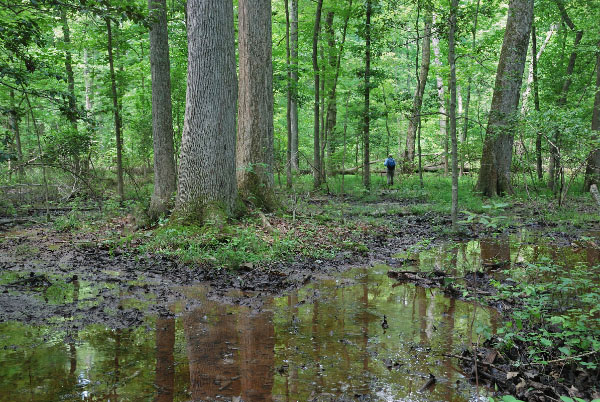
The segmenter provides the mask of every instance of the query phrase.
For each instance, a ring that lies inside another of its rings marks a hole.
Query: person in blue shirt
[[[394,175],[396,163],[392,155],[390,155],[385,159],[384,164],[387,168],[387,182],[388,186],[393,186]]]

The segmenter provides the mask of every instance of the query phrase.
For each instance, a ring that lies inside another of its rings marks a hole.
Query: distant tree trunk
[[[535,30],[535,25],[532,26],[532,69],[531,73],[534,93],[534,105],[536,113],[540,111],[539,88],[537,70],[537,61],[541,54],[542,48],[538,54],[537,51],[537,40]],[[536,136],[535,148],[536,150],[536,167],[538,180],[543,180],[542,155],[542,133],[538,132]],[[545,43],[547,43],[550,35],[548,35]]]
[[[422,52],[420,72],[418,78],[418,84],[415,90],[412,109],[409,119],[406,142],[406,146],[404,154],[405,166],[408,171],[412,171],[414,169],[413,165],[414,161],[416,131],[419,123],[423,97],[426,85],[430,64],[431,23],[431,17],[427,15],[423,35]]]
[[[113,107],[116,140],[117,162],[117,190],[121,204],[124,200],[123,170],[122,159],[122,123],[118,99],[116,83],[116,77],[114,68],[113,49],[111,22],[110,18],[106,18],[107,32],[107,46],[109,61],[109,65],[111,84],[111,94]]]
[[[589,191],[590,186],[593,184],[600,185],[600,148],[596,147],[590,154],[587,165],[585,181],[584,185],[586,191]],[[594,139],[597,141],[600,136],[597,132],[600,132],[600,42],[598,42],[598,47],[596,63],[596,82],[594,106],[592,117],[592,129],[595,134]]]
[[[327,139],[325,131],[325,120],[326,106],[325,102],[326,92],[325,88],[330,72],[327,67],[327,62],[325,58],[323,42],[322,40],[320,43],[320,56],[321,62],[320,69],[321,75],[320,86],[321,84],[320,93],[320,134],[321,138],[320,140],[321,154],[320,158],[321,164],[319,170],[321,174],[321,182],[326,184],[326,174],[325,167],[326,163],[325,156],[325,152],[327,143]]]
[[[337,107],[336,102],[335,89],[338,74],[337,65],[335,35],[333,28],[334,16],[334,12],[329,10],[325,22],[325,31],[327,39],[328,51],[327,55],[329,71],[326,73],[328,90],[326,107],[324,102],[325,112],[323,130],[325,141],[322,146],[327,156],[322,158],[323,162],[323,173],[326,178],[328,171],[327,167],[331,165],[332,144],[333,134],[336,123]],[[326,70],[324,66],[323,70]],[[322,95],[325,96],[324,92]]]
[[[298,71],[298,0],[291,0],[290,43],[291,47],[290,51],[291,55],[291,88],[292,90],[290,115],[291,127],[292,169],[294,172],[298,170],[299,163],[298,142],[298,134],[299,130],[298,125],[298,86],[299,82]]]
[[[557,24],[553,24],[550,29],[547,33],[544,41],[538,52],[537,47],[537,39],[535,36],[535,25],[532,26],[532,47],[534,47],[535,45],[535,49],[532,48],[532,61],[529,68],[528,77],[524,92],[523,93],[521,104],[521,113],[524,114],[527,112],[528,106],[528,99],[532,89],[532,84],[534,84],[534,68],[537,67],[537,63],[550,40],[557,28]]]
[[[434,34],[431,40],[434,53],[434,63],[437,68],[436,71],[436,78],[439,106],[439,131],[444,143],[447,144],[446,139],[448,135],[446,121],[446,110],[445,106],[446,100],[444,94],[444,86],[442,77],[439,70],[441,69],[442,65],[440,59],[440,55],[439,38]],[[448,171],[448,161],[447,146],[445,146],[445,151],[443,159],[444,169],[446,175]],[[436,16],[434,14],[433,23],[435,24],[436,20]]]
[[[452,226],[456,228],[458,221],[458,176],[459,172],[458,167],[457,137],[456,122],[456,98],[457,100],[455,53],[455,35],[458,6],[458,0],[452,0],[451,4],[448,46],[448,60],[450,68],[450,78],[449,82],[450,94],[449,113],[450,131],[450,135],[452,147],[452,194],[451,217]]]
[[[312,59],[314,76],[314,89],[315,93],[314,98],[314,126],[313,141],[314,149],[313,180],[314,187],[317,188],[321,185],[321,177],[320,168],[321,164],[320,157],[320,135],[319,131],[320,103],[320,76],[317,55],[321,16],[323,0],[318,0],[317,5],[314,28],[313,37]]]
[[[67,78],[68,94],[69,95],[67,117],[71,124],[71,128],[74,134],[76,134],[78,129],[77,123],[78,115],[76,103],[75,84],[72,63],[71,42],[69,25],[65,8],[61,8],[61,20],[63,35],[63,39],[65,46],[65,69]],[[81,150],[76,145],[73,155],[73,167],[78,176],[81,168],[79,153]]]
[[[555,130],[552,137],[552,144],[550,144],[550,152],[549,175],[548,187],[556,192],[558,190],[557,183],[561,168],[560,155],[560,134],[558,130]],[[580,30],[576,32],[575,42],[574,40],[573,50],[570,56],[565,76],[565,80],[560,91],[557,104],[560,108],[566,105],[568,94],[572,81],[572,77],[577,57],[577,48],[581,41],[584,32]],[[568,15],[561,0],[555,0],[564,21],[571,30],[575,31],[576,27]]]
[[[252,202],[256,206],[270,211],[275,205],[273,170],[274,156],[273,99],[273,89],[271,14],[271,0],[239,0],[238,9],[239,86],[237,143],[236,147],[237,175],[238,191],[243,198]]]
[[[523,73],[533,16],[533,0],[510,0],[505,33],[499,61],[487,128],[483,148],[480,172],[477,185],[477,189],[485,196],[491,197],[511,192],[510,175],[516,118]]]
[[[284,1],[286,21],[286,60],[287,80],[286,113],[287,142],[286,153],[286,185],[288,189],[292,189],[292,128],[291,120],[292,98],[292,78],[290,54],[290,23],[289,0]]]
[[[148,5],[151,17],[150,42],[150,58],[152,82],[152,115],[154,162],[154,191],[151,199],[150,210],[150,216],[157,217],[169,210],[171,198],[176,190],[176,170],[174,156],[172,108],[171,91],[170,66],[167,23],[166,0],[148,0]]]
[[[176,208],[177,212],[197,220],[216,220],[222,223],[223,215],[232,213],[237,195],[235,164],[236,110],[237,90],[235,47],[232,2],[217,0],[188,0],[188,72],[185,116],[180,159],[177,203]]]
[[[469,73],[467,88],[467,93],[464,108],[464,123],[462,132],[460,140],[461,144],[466,144],[468,136],[469,120],[469,111],[471,95],[472,77]],[[476,35],[477,31],[478,17],[480,5],[481,0],[478,0],[477,2],[473,28],[472,32],[471,53],[473,58],[476,50]],[[462,175],[465,169],[465,158],[464,153],[461,157],[460,174]]]
[[[372,4],[371,0],[366,0],[366,16],[365,39],[366,43],[365,48],[365,66],[364,89],[363,135],[363,166],[363,184],[366,189],[370,189],[370,150],[369,146],[370,136],[370,101],[371,49],[371,22]]]
[[[10,129],[13,133],[15,141],[15,146],[17,161],[18,166],[17,171],[19,179],[22,179],[25,175],[25,171],[23,165],[23,158],[22,145],[19,124],[20,118],[15,99],[14,90],[10,89],[10,109],[8,113],[9,123]]]
[[[85,96],[85,109],[88,114],[92,111],[92,82],[89,65],[89,56],[88,49],[84,47],[83,59],[84,65],[84,70],[83,72],[84,76]]]

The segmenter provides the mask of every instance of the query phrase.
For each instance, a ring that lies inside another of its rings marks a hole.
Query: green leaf
[[[541,337],[540,342],[543,346],[550,347],[552,345],[552,341],[546,338],[542,338]]]
[[[560,399],[564,402],[575,402],[572,398],[565,396],[561,396]]]
[[[558,350],[564,354],[568,356],[572,355],[571,354],[570,348],[562,346],[564,347],[559,347]]]

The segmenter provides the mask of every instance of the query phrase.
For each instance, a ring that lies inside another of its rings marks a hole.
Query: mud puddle
[[[0,401],[139,400],[176,401],[182,400],[309,401],[474,400],[475,388],[466,381],[452,358],[441,355],[469,345],[480,326],[495,327],[495,315],[484,308],[444,297],[440,292],[408,284],[399,286],[386,276],[389,267],[378,266],[370,269],[354,269],[335,279],[317,281],[284,297],[264,298],[260,308],[219,303],[206,298],[211,293],[206,286],[190,286],[178,289],[184,296],[159,314],[145,306],[158,302],[151,297],[136,302],[126,293],[117,291],[116,298],[122,300],[113,308],[102,307],[108,317],[127,311],[138,311],[130,326],[122,319],[118,328],[97,324],[69,326],[68,322],[80,322],[65,307],[45,324],[34,325],[14,320],[0,323]],[[106,285],[79,280],[38,293],[39,302],[63,306],[97,301]],[[233,293],[228,296],[233,299],[243,294]],[[387,325],[382,326],[384,315]]]

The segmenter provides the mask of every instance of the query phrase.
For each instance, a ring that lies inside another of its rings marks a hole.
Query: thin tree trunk
[[[18,178],[21,179],[25,176],[25,171],[23,165],[23,158],[22,145],[19,124],[20,119],[15,98],[14,90],[10,89],[10,109],[8,114],[10,131],[11,130],[14,136],[18,168],[17,167]]]
[[[313,34],[312,51],[312,58],[314,78],[314,89],[315,93],[314,98],[314,122],[313,142],[314,148],[313,183],[314,188],[320,187],[321,183],[321,179],[320,168],[321,164],[320,157],[320,135],[319,131],[320,93],[320,77],[317,54],[318,48],[318,43],[320,28],[321,16],[323,0],[318,0],[317,5],[314,28]]]
[[[548,187],[556,192],[561,169],[560,154],[560,134],[558,130],[555,130],[552,137],[552,144],[550,144],[550,152],[549,175]],[[560,108],[566,105],[568,94],[572,81],[572,77],[577,57],[577,51],[583,35],[583,30],[577,31],[572,51],[569,60],[565,76],[565,80],[560,92],[557,103]],[[564,22],[566,23],[570,30],[575,31],[576,27],[568,15],[561,0],[555,0]]]
[[[440,74],[440,70],[442,66],[440,59],[440,54],[439,39],[437,35],[433,35],[431,40],[434,53],[434,64],[436,67],[436,78],[439,106],[439,128],[440,136],[443,140],[444,144],[447,144],[447,137],[446,112],[445,104],[446,102],[444,94],[444,86],[442,77]],[[445,152],[443,157],[444,173],[448,174],[448,159],[447,146],[445,146]],[[433,24],[436,24],[436,14],[433,17]]]
[[[591,127],[594,134],[593,139],[597,141],[600,136],[598,134],[600,131],[600,40],[597,45],[598,46],[596,62],[596,82],[594,104]],[[586,191],[589,191],[591,185],[593,184],[600,185],[600,149],[596,148],[591,152],[587,162],[586,175],[584,185]]]
[[[237,175],[237,182],[240,195],[245,199],[250,201],[257,207],[272,210],[275,206],[273,169],[274,161],[273,94],[272,50],[271,13],[271,0],[240,0],[238,6],[239,89],[237,143],[236,147]]]
[[[291,120],[292,98],[292,78],[290,54],[290,23],[289,0],[285,0],[284,3],[285,7],[286,25],[286,59],[287,79],[286,116],[287,136],[286,159],[286,185],[288,189],[292,189],[292,127]]]
[[[166,0],[148,0],[148,5],[152,20],[150,35],[150,57],[152,84],[152,117],[154,161],[154,191],[151,199],[150,210],[150,215],[156,217],[166,212],[170,206],[171,199],[176,190],[176,169],[174,157],[172,106],[171,93],[170,65],[167,23]]]
[[[536,112],[540,112],[539,88],[537,70],[537,62],[542,52],[537,53],[537,41],[535,29],[535,24],[532,27],[532,80],[534,95],[534,107]],[[543,180],[542,153],[542,134],[540,130],[536,135],[535,150],[536,148],[536,167],[538,180]],[[549,39],[549,35],[547,35],[547,39]]]
[[[299,163],[298,142],[298,134],[299,130],[298,121],[298,87],[299,83],[298,70],[298,0],[291,0],[290,40],[291,66],[291,86],[292,90],[291,99],[291,107],[290,111],[291,129],[292,169],[294,172],[298,170]]]
[[[450,67],[450,80],[449,84],[450,90],[449,116],[450,124],[450,135],[452,146],[452,195],[451,216],[452,226],[456,229],[458,222],[458,177],[459,173],[458,166],[457,138],[456,121],[456,98],[457,100],[455,53],[455,35],[458,6],[458,0],[452,0],[451,4],[448,48],[448,60]]]
[[[460,143],[466,145],[468,136],[469,120],[469,111],[471,95],[472,78],[472,74],[469,74],[467,87],[467,91],[464,108],[464,123],[462,133],[461,131]],[[478,17],[480,6],[481,0],[478,0],[477,2],[473,28],[472,33],[471,54],[473,58],[476,51],[476,35],[477,31]],[[465,158],[464,153],[461,155],[461,159],[460,174],[463,175],[465,168]]]
[[[68,110],[66,114],[69,121],[74,135],[76,135],[78,130],[77,122],[78,116],[76,101],[74,75],[72,64],[72,54],[70,48],[71,44],[70,31],[66,11],[63,7],[61,10],[61,22],[63,34],[63,39],[65,46],[65,68],[67,79],[68,92],[69,96],[68,101]],[[72,155],[74,172],[79,176],[81,168],[80,156],[79,154],[81,150],[76,146]]]
[[[109,65],[111,84],[111,94],[113,107],[116,142],[117,164],[117,191],[121,204],[124,200],[122,152],[122,123],[119,108],[116,83],[116,77],[114,68],[113,49],[113,39],[110,19],[106,17],[107,33],[107,46],[109,61]]]
[[[431,24],[431,18],[428,14],[425,19],[425,25],[423,35],[422,52],[420,72],[418,75],[418,84],[415,90],[412,108],[407,131],[406,148],[404,153],[405,167],[408,171],[413,170],[413,166],[415,149],[415,138],[419,120],[421,119],[420,113],[430,65]],[[417,51],[417,60],[418,58],[418,49]]]
[[[516,114],[519,102],[521,85],[533,16],[533,0],[510,0],[504,38],[498,66],[495,84],[484,143],[481,162],[481,167],[477,185],[477,189],[485,196],[503,195],[507,192],[511,192],[511,175],[512,151],[514,139],[514,131],[516,127]]]
[[[320,43],[320,55],[321,63],[320,67],[321,77],[320,86],[321,84],[320,93],[320,134],[321,138],[320,143],[321,151],[321,155],[320,159],[321,163],[320,170],[322,183],[326,183],[326,176],[325,167],[326,163],[325,156],[325,152],[327,145],[327,138],[325,130],[325,122],[326,106],[325,102],[326,92],[326,83],[329,79],[330,72],[327,67],[328,64],[325,57],[323,42],[322,40]],[[326,24],[327,22],[327,16],[326,18]]]
[[[528,104],[528,99],[532,89],[532,84],[534,84],[534,69],[541,56],[554,33],[555,33],[557,28],[557,24],[552,24],[549,30],[546,34],[545,40],[539,50],[535,49],[532,49],[532,61],[529,68],[528,77],[524,93],[523,94],[521,104],[521,113],[524,114],[527,112]],[[537,38],[534,38],[535,30],[535,26],[532,26],[532,47],[537,42]]]
[[[371,21],[372,5],[371,0],[366,0],[366,19],[365,38],[366,42],[365,49],[365,75],[364,80],[365,84],[364,93],[363,138],[364,145],[363,148],[363,162],[364,166],[363,173],[363,184],[366,189],[370,189],[370,149],[369,145],[370,113],[370,101],[371,49]]]
[[[181,148],[177,201],[176,209],[178,213],[201,221],[212,220],[222,224],[224,215],[230,214],[233,210],[237,194],[235,161],[237,85],[233,12],[233,2],[217,0],[188,0],[188,70],[185,117]]]

